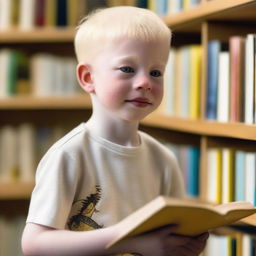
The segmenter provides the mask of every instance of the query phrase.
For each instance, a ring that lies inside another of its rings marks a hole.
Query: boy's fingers
[[[163,227],[158,230],[160,231],[156,231],[160,233],[158,234],[163,237],[167,236],[173,233],[177,230],[178,226],[176,225],[170,225]]]
[[[208,239],[209,237],[209,233],[207,232],[202,234],[198,236],[197,235],[197,239],[200,241],[204,241]]]

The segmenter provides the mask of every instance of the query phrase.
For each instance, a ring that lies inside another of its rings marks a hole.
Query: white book
[[[31,69],[30,67],[31,73],[32,91],[35,96],[50,96],[53,94],[52,91],[54,86],[56,73],[55,71],[54,62],[54,56],[53,56],[49,54],[37,54],[32,57],[31,62]]]
[[[205,254],[203,255],[212,256],[227,256],[228,254],[228,237],[224,236],[220,236],[211,234],[207,242],[207,244],[205,250]]]
[[[227,203],[233,201],[232,195],[233,185],[233,170],[232,157],[232,153],[231,149],[225,148],[222,151],[222,203]]]
[[[255,192],[256,188],[255,184],[256,176],[256,154],[250,152],[245,154],[245,201],[248,201],[255,205]]]
[[[218,89],[217,94],[218,92],[217,99],[217,120],[220,122],[228,122],[229,120],[229,104],[230,88],[229,86],[230,82],[229,67],[230,69],[229,57],[229,53],[227,52],[220,52],[219,57],[219,61],[218,82]]]
[[[253,124],[254,115],[253,110],[254,112],[254,74],[255,46],[255,35],[251,34],[249,34],[246,39],[245,52],[245,107],[244,111],[245,115],[245,123],[249,124]]]
[[[10,29],[12,24],[11,23],[12,4],[12,1],[10,0],[0,0],[0,30],[6,30]]]
[[[219,150],[214,148],[209,148],[207,154],[207,199],[209,202],[216,203],[220,203],[220,192],[221,183],[220,185],[221,180],[220,159],[220,152]]]
[[[189,103],[190,83],[190,53],[191,51],[189,46],[183,46],[181,49],[181,56],[182,68],[181,87],[182,92],[181,97],[181,117],[186,118],[190,117],[189,116]]]
[[[8,92],[7,89],[9,77],[8,76],[9,65],[10,57],[10,50],[6,49],[4,49],[0,51],[0,98],[3,98],[8,96]]]
[[[22,124],[18,127],[18,138],[19,152],[18,157],[19,172],[20,170],[19,177],[20,181],[25,182],[32,182],[34,179],[36,164],[35,162],[36,158],[36,134],[35,129],[31,124],[26,123]]]
[[[246,234],[243,234],[242,239],[242,254],[240,255],[245,256],[252,256],[251,251],[251,236]]]
[[[3,182],[11,182],[14,180],[18,170],[18,148],[17,137],[17,133],[16,129],[12,126],[7,125],[7,126],[2,127],[0,130],[0,181]]]
[[[18,22],[19,29],[24,30],[30,30],[34,28],[35,22],[35,10],[36,0],[20,0],[19,17],[19,24]]]
[[[169,56],[165,71],[164,76],[164,90],[165,90],[163,102],[164,106],[163,107],[164,112],[168,115],[174,115],[174,92],[175,72],[175,50],[171,49],[169,53]]]
[[[75,94],[78,90],[78,85],[76,77],[76,62],[74,58],[72,58],[68,57],[70,58],[65,58],[65,61],[63,61],[63,76],[64,82],[62,90],[64,95],[70,95]]]
[[[66,84],[67,82],[65,78],[66,78],[65,73],[65,64],[66,66],[65,60],[66,62],[65,58],[57,57],[55,57],[54,67],[55,71],[55,75],[56,75],[55,79],[56,79],[54,84],[52,84],[52,90],[51,90],[53,94],[58,95],[64,95],[65,93]]]
[[[8,231],[8,223],[6,218],[2,213],[0,216],[0,238],[1,236],[0,243],[0,255],[10,255],[8,250],[8,246],[10,242],[9,240]]]

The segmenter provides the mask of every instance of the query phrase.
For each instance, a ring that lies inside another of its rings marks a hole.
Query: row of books
[[[201,0],[149,0],[148,3],[148,8],[157,13],[158,15],[163,16],[169,16],[194,7],[201,3]]]
[[[170,15],[181,11],[184,9],[190,8],[200,3],[202,0],[162,0],[158,1],[154,0],[7,0],[0,0],[0,30],[7,30],[14,27],[17,27],[22,30],[30,30],[34,28],[47,27],[51,27],[55,26],[59,27],[66,26],[76,26],[83,17],[91,11],[97,8],[108,7],[120,5],[126,5],[137,6],[150,9],[161,15]]]
[[[75,58],[69,57],[64,57],[43,53],[38,53],[31,57],[27,56],[24,52],[8,49],[2,49],[0,52],[0,97],[5,97],[24,94],[31,94],[36,96],[67,95],[77,94],[80,89],[77,82],[76,75],[76,62]]]
[[[245,234],[239,234],[237,233],[236,235],[230,236],[217,235],[211,234],[208,240],[206,248],[204,254],[204,256],[217,256],[215,255],[222,256],[255,256],[256,254],[256,241],[255,237]]]
[[[184,178],[186,190],[187,194],[191,197],[198,197],[199,195],[199,169],[200,155],[200,151],[199,147],[188,145],[180,145],[169,143],[163,142],[175,155],[176,156],[182,172]]]
[[[246,36],[231,36],[228,43],[223,43],[219,40],[208,41],[208,54],[207,79],[205,101],[205,118],[208,120],[215,120],[221,122],[242,122],[248,124],[252,124],[256,123],[256,61],[255,57],[256,41],[256,35],[250,34]],[[201,70],[202,48],[198,45],[188,45],[171,49],[165,75],[165,97],[161,109],[165,113],[169,115],[192,119],[198,119],[200,116],[201,102],[201,98],[205,95],[200,95],[201,89]]]
[[[200,102],[201,80],[201,67],[202,47],[199,45],[189,45],[176,48],[171,48],[168,62],[166,68],[164,80],[165,88],[165,95],[161,106],[159,110],[167,114],[168,115],[192,119],[198,119],[200,116]]]
[[[64,135],[67,130],[63,127],[59,126],[49,127],[36,127],[31,124],[27,123],[23,123],[18,126],[8,125],[0,127],[0,182],[8,183],[13,181],[32,182],[34,181],[34,177],[37,164],[43,155],[55,141]]]
[[[256,205],[256,152],[247,152],[239,150],[235,151],[229,148],[209,148],[207,154],[207,160],[208,164],[207,169],[207,180],[205,181],[206,195],[206,200],[215,203],[224,203],[234,201],[248,201],[255,205]]]
[[[248,124],[252,124],[256,122],[256,116],[255,118],[256,108],[255,102],[256,96],[256,63],[255,58],[256,36],[252,34],[248,34],[247,36],[234,36],[230,38],[228,44],[223,43],[218,40],[213,40],[208,43],[208,75],[207,88],[206,111],[206,118],[210,120],[217,120],[223,122],[244,122]]]
[[[1,236],[0,243],[0,255],[3,256],[7,255],[14,256],[19,256],[23,255],[21,247],[21,238],[25,223],[26,217],[22,215],[17,214],[17,216],[11,216],[7,217],[6,215],[0,215],[0,238]],[[15,204],[15,201],[12,203]]]

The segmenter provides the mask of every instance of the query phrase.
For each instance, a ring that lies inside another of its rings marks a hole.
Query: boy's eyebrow
[[[134,61],[138,60],[138,57],[136,56],[120,56],[122,57],[117,57],[117,61]]]
[[[116,60],[116,62],[129,61],[133,62],[134,60],[134,62],[138,60],[139,59],[138,56],[120,56],[122,57],[117,57]],[[159,66],[164,68],[165,66],[165,65],[164,61],[160,60],[158,61],[160,62],[156,61],[156,66]]]

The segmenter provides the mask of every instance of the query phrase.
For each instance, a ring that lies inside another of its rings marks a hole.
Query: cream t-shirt
[[[127,147],[116,144],[94,135],[92,131],[88,130],[86,123],[82,123],[53,145],[41,160],[36,173],[36,185],[32,194],[27,222],[31,222],[59,229],[88,230],[106,227],[116,223],[134,211],[159,195],[168,195],[176,197],[185,197],[185,191],[182,177],[174,155],[165,147],[156,140],[144,132],[139,132],[141,143],[139,147]]]

